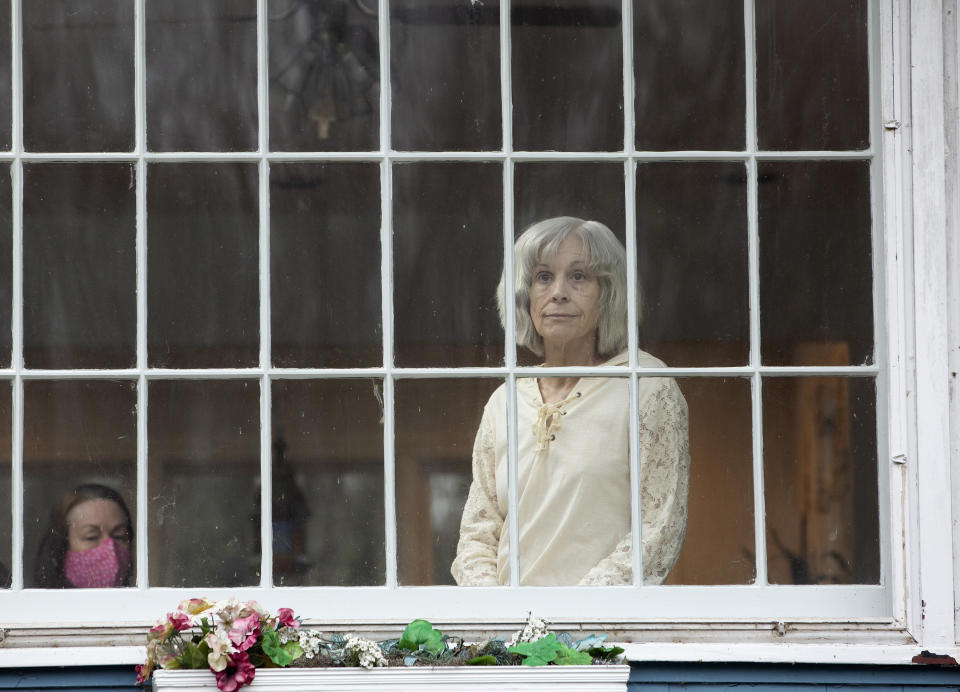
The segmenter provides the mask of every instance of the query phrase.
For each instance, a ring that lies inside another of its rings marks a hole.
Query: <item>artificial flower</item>
[[[259,615],[252,613],[245,617],[240,617],[234,620],[232,627],[228,634],[229,639],[235,646],[238,651],[242,652],[247,650],[257,642],[260,631],[260,624]]]
[[[215,603],[205,598],[191,598],[183,601],[179,604],[178,609],[180,611],[192,615],[197,615],[206,611],[213,607]]]
[[[210,649],[208,656],[208,663],[211,669],[217,672],[224,671],[228,664],[228,655],[237,652],[230,639],[227,632],[221,628],[217,628],[215,631],[208,633],[204,639]]]
[[[292,608],[280,608],[278,611],[278,615],[277,619],[279,624],[294,629],[299,629],[300,625],[299,621],[295,619]]]
[[[224,670],[215,672],[218,688],[224,692],[234,692],[241,687],[251,683],[255,676],[255,668],[246,652],[239,652],[229,656],[228,664]]]

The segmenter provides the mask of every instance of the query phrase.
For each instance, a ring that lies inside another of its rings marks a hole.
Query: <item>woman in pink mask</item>
[[[53,508],[49,526],[39,547],[35,573],[36,586],[42,588],[100,588],[129,586],[131,581],[133,532],[130,514],[121,496],[109,487],[96,484],[83,484],[68,492]]]

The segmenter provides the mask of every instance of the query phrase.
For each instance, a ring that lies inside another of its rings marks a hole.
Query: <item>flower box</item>
[[[550,692],[561,690],[581,692],[624,692],[627,688],[629,665],[595,665],[589,666],[494,667],[490,666],[379,668],[370,670],[359,668],[308,668],[258,669],[253,684],[243,689],[252,692],[280,691],[315,692],[351,691],[360,692],[410,692],[424,690],[467,692],[513,691]],[[215,677],[209,670],[158,670],[153,673],[153,689],[157,692],[218,692]]]

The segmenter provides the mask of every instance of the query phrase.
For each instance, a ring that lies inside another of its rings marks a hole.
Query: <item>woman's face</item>
[[[541,258],[534,268],[532,284],[530,288],[530,315],[535,328],[544,341],[545,347],[567,347],[594,341],[600,314],[600,289],[597,279],[587,272],[587,259],[583,240],[578,235],[570,234],[561,243],[555,256]]]
[[[95,548],[108,538],[112,538],[116,543],[129,545],[130,537],[125,514],[116,503],[107,499],[97,498],[84,501],[74,506],[68,513],[66,519],[68,534],[68,550],[75,552],[82,552]]]

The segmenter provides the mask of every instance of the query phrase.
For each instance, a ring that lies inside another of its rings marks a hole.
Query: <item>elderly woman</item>
[[[610,585],[632,583],[631,490],[629,467],[629,398],[627,378],[618,377],[542,377],[517,380],[519,552],[521,585]],[[533,224],[515,243],[517,343],[543,358],[543,367],[628,365],[625,250],[609,228],[598,222],[560,216]],[[676,561],[685,534],[689,469],[687,404],[673,378],[641,377],[638,381],[638,425],[644,583],[662,583]],[[501,385],[485,406],[473,452],[473,479],[461,521],[460,540],[451,572],[459,585],[497,585],[509,582],[506,389]],[[663,367],[662,362],[641,350],[637,363],[643,367]],[[503,278],[497,291],[501,320],[506,315]]]

